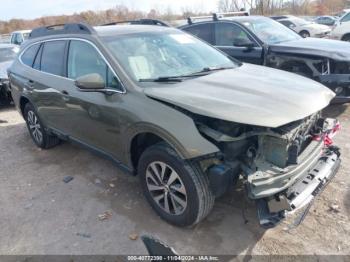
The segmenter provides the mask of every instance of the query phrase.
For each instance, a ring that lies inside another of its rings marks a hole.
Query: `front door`
[[[91,43],[79,40],[70,40],[67,62],[67,77],[70,81],[65,88],[66,97],[67,119],[67,124],[66,126],[68,134],[74,139],[82,143],[93,147],[98,150],[111,154],[116,158],[120,158],[117,152],[121,145],[120,141],[121,125],[120,121],[121,109],[124,97],[121,84],[116,75],[103,57]],[[77,78],[93,73],[98,73],[105,81],[105,87],[111,92],[93,91],[85,91],[77,87],[74,82]]]
[[[261,46],[250,36],[244,28],[236,24],[227,22],[216,22],[215,25],[215,46],[232,57],[244,62],[256,64],[263,64],[263,50]]]

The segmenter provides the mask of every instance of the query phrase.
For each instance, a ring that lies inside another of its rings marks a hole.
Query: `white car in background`
[[[20,45],[25,41],[27,40],[31,31],[32,30],[21,30],[19,31],[15,31],[11,33],[11,38],[10,42],[11,44]]]
[[[293,30],[303,37],[305,38],[310,37],[314,37],[321,38],[326,37],[330,34],[331,30],[332,29],[328,26],[319,24],[296,17],[290,16],[288,18],[280,19],[276,20],[280,23]]]
[[[333,28],[332,33],[331,31],[330,38],[332,39],[345,41],[350,42],[350,10],[345,10],[348,11],[344,13],[344,14],[338,21]]]

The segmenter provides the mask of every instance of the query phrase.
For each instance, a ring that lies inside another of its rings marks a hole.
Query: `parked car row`
[[[328,26],[316,23],[312,21],[308,21],[304,19],[289,15],[285,16],[278,16],[270,17],[275,20],[294,31],[304,38],[311,37],[323,38],[329,35],[332,29]]]
[[[238,16],[224,17],[218,18],[217,16],[197,19],[193,17],[190,22],[179,27],[179,28],[196,36],[204,40],[232,57],[244,62],[262,65],[296,73],[303,76],[308,77],[325,85],[335,92],[337,96],[332,102],[337,103],[350,102],[350,47],[349,43],[327,39],[303,38],[274,20],[265,17],[255,16]]]
[[[334,176],[340,164],[339,148],[332,144],[332,138],[340,127],[336,119],[323,119],[320,112],[335,98],[335,93],[320,83],[296,74],[271,68],[284,63],[294,70],[290,63],[300,61],[308,65],[315,63],[314,73],[336,78],[337,58],[335,46],[332,57],[322,45],[303,38],[271,19],[259,17],[246,17],[223,19],[216,15],[213,19],[196,23],[192,18],[180,30],[160,23],[150,21],[123,25],[116,23],[95,27],[80,23],[38,28],[32,31],[28,40],[23,43],[19,54],[8,71],[14,103],[26,122],[30,135],[37,146],[46,149],[56,146],[62,141],[71,141],[100,154],[113,161],[125,172],[139,176],[146,199],[160,217],[176,226],[190,226],[200,222],[210,213],[216,199],[224,194],[242,177],[249,198],[256,201],[260,223],[265,227],[274,227],[289,212],[297,210],[309,204]],[[261,65],[237,61],[234,57]],[[206,43],[216,45],[221,51]]]

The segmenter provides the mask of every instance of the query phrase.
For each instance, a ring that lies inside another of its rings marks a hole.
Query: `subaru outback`
[[[274,226],[288,213],[308,204],[335,174],[340,162],[338,148],[332,145],[332,137],[339,128],[337,120],[322,118],[320,111],[329,104],[335,94],[323,85],[298,75],[261,66],[240,63],[202,41],[180,30],[168,27],[140,25],[114,25],[94,27],[84,24],[67,24],[62,26],[43,27],[33,30],[28,41],[24,43],[19,55],[8,72],[12,87],[12,96],[17,108],[24,118],[33,141],[38,147],[47,149],[59,144],[60,140],[75,142],[114,161],[123,171],[139,176],[146,199],[160,217],[173,224],[180,226],[194,225],[207,216],[213,207],[215,199],[221,196],[241,177],[246,185],[247,196],[256,201],[260,223],[265,226]]]

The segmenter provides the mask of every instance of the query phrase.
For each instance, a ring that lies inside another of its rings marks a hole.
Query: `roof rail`
[[[211,18],[213,21],[217,21],[220,19],[218,18],[223,18],[229,16],[248,16],[250,15],[248,11],[239,11],[237,12],[228,12],[218,13],[214,13],[211,15],[206,16],[188,17],[187,20],[188,24],[192,24],[194,21],[195,20],[207,19]]]
[[[29,39],[39,37],[54,35],[63,34],[90,34],[90,35],[95,33],[95,30],[89,25],[85,23],[68,23],[66,24],[51,25],[49,26],[43,27],[39,27],[32,30],[29,36]]]
[[[131,20],[121,21],[113,22],[101,25],[104,26],[106,26],[122,24],[139,25],[153,25],[169,27],[170,26],[166,23],[160,20],[154,19],[140,19],[136,20]]]

